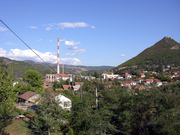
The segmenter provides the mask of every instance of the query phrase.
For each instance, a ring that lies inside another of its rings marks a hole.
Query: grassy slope
[[[25,120],[17,120],[13,119],[13,123],[10,125],[6,127],[5,131],[8,133],[10,133],[10,135],[32,135],[34,134],[32,130],[32,128],[31,130],[28,126],[28,118],[25,118]],[[62,135],[62,133],[51,133],[51,135]]]

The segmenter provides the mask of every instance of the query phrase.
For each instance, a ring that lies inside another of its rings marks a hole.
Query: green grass
[[[16,120],[14,117],[13,121],[14,122],[10,125],[6,127],[5,132],[10,133],[10,135],[34,135],[33,131],[30,127],[29,129],[29,119],[25,117],[24,120]],[[51,133],[51,135],[62,135],[62,133]],[[19,113],[15,112],[15,116],[18,116],[18,114]]]
[[[10,125],[6,127],[5,131],[8,133],[10,133],[10,135],[32,135],[31,131],[32,130],[28,128],[28,123],[24,120],[16,120],[14,117],[13,121],[14,122]]]

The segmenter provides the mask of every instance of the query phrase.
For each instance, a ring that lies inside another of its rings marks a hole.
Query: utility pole
[[[97,91],[97,87],[96,89],[96,110],[98,110],[98,98]]]
[[[80,75],[80,93],[81,103],[82,101],[82,93],[81,80],[81,72]]]

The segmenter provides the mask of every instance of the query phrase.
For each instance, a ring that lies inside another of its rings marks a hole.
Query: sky
[[[60,64],[80,65],[91,66],[117,66],[134,57],[166,36],[171,37],[176,41],[180,42],[180,0],[50,0],[0,0],[0,19],[11,29],[46,62],[55,63],[57,62],[57,39],[60,38]],[[2,23],[0,21],[0,57],[6,57],[15,60],[32,60],[38,62],[42,62],[37,56]]]

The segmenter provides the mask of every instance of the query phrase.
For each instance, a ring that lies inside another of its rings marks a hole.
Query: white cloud
[[[1,47],[0,50],[0,57],[6,57],[6,55],[7,51],[2,49]]]
[[[91,26],[91,28],[95,29],[95,26]]]
[[[31,29],[36,29],[38,28],[34,26],[30,26]]]
[[[0,32],[6,31],[8,30],[2,27],[0,27]]]
[[[14,60],[32,60],[38,62],[42,62],[42,61],[33,51],[29,50],[12,49],[7,53],[7,51],[2,49],[1,47],[0,49],[0,56],[3,57],[7,57]],[[52,63],[56,63],[57,61],[57,56],[55,56],[55,54],[50,52],[46,52],[44,53],[34,50],[39,56],[47,62]],[[75,58],[60,58],[60,63],[69,64],[76,65],[81,64],[81,61],[79,59]]]
[[[70,47],[69,50],[75,50],[79,47],[74,46],[76,47]]]
[[[46,30],[51,30],[52,28],[51,27],[47,27]]]
[[[91,26],[88,24],[84,22],[76,22],[72,23],[68,22],[62,22],[64,23],[59,23],[45,24],[41,25],[44,27],[47,27],[46,30],[49,30],[53,28],[53,29],[57,29],[58,31],[58,29],[71,28],[86,27],[90,26],[91,28],[95,29],[95,26]]]
[[[60,29],[68,28],[72,28],[81,27],[85,27],[90,26],[86,23],[82,22],[68,23],[70,22],[63,22],[65,23],[60,23],[56,24],[58,25],[58,28],[56,29],[62,28]]]
[[[49,40],[49,42],[52,42],[52,40]]]
[[[9,42],[5,43],[5,44],[9,45],[13,45],[13,43]]]
[[[81,61],[79,59],[75,58],[61,58],[60,61],[60,63],[69,64],[73,65],[77,65],[81,64]]]
[[[42,41],[42,39],[37,40],[40,41]]]
[[[78,45],[80,42],[75,43],[74,41],[65,41],[65,45],[70,46]]]
[[[122,57],[126,55],[124,54],[119,55]]]
[[[69,56],[73,56],[82,54],[87,51],[84,49],[79,49],[81,50],[76,50],[75,52],[71,54],[72,53],[67,53],[64,55]]]

